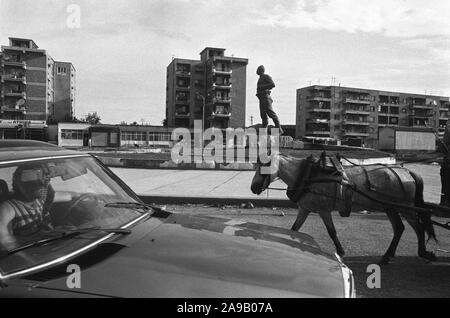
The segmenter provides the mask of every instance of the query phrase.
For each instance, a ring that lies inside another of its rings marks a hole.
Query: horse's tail
[[[432,239],[437,242],[437,237],[433,225],[431,221],[431,213],[424,213],[420,212],[418,215],[419,222],[423,227],[428,236],[428,240]],[[424,207],[425,205],[423,194],[424,188],[424,183],[422,178],[417,174],[411,171],[409,171],[415,182],[416,187],[415,192],[415,206],[420,207]]]

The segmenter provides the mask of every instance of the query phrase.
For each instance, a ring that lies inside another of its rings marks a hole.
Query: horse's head
[[[259,195],[268,188],[271,183],[278,177],[279,157],[279,153],[275,153],[270,156],[270,161],[266,163],[262,163],[258,160],[256,164],[256,171],[252,181],[251,187],[251,191],[255,194]]]

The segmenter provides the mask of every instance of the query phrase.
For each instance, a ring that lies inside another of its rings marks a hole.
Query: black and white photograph
[[[432,0],[0,0],[0,298],[115,298],[164,299],[164,312],[176,314],[279,313],[288,308],[279,301],[310,298],[450,298],[450,0]]]

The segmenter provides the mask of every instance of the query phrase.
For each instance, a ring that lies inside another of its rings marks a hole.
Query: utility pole
[[[202,100],[202,145],[203,143],[204,139],[203,135],[204,137],[205,118],[205,97],[199,93],[198,92],[196,93]]]

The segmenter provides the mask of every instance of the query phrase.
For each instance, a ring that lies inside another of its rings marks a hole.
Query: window
[[[147,141],[147,132],[122,132],[121,135],[121,140],[124,141]]]
[[[82,140],[83,138],[83,130],[70,130],[62,129],[61,132],[61,139],[72,140]]]
[[[60,75],[66,75],[67,73],[67,71],[66,67],[62,67],[58,66],[57,69],[57,74]]]
[[[169,133],[152,133],[149,137],[149,141],[170,141],[171,139],[171,134]]]

